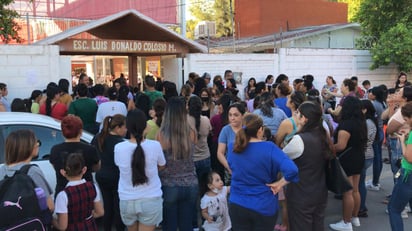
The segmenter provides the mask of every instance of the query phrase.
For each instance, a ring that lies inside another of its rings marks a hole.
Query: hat
[[[207,79],[211,79],[211,77],[209,73],[205,72],[202,76],[202,78]]]

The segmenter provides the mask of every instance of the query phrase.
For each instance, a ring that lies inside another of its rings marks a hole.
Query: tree
[[[349,22],[353,22],[355,16],[359,9],[360,5],[363,0],[337,0],[337,2],[347,3],[348,5],[348,20]]]
[[[193,38],[194,34],[194,30],[197,24],[201,21],[214,21],[216,24],[216,37],[229,36],[233,35],[232,28],[232,16],[231,9],[233,12],[233,0],[190,0],[189,10],[193,18],[187,21],[187,37]],[[230,5],[232,2],[232,6]]]
[[[14,0],[0,0],[0,41],[5,42],[3,43],[8,43],[12,41],[21,42],[21,38],[18,34],[18,29],[19,31],[20,27],[16,22],[15,19],[20,17],[18,13],[14,10],[8,9],[7,6],[8,6],[14,2]]]
[[[411,38],[412,32],[412,9],[411,11],[412,0],[396,0],[392,1],[382,0],[363,0],[359,10],[354,19],[361,24],[362,30],[362,35],[364,39],[373,38],[370,51],[372,55],[373,64],[370,69],[375,69],[382,65],[386,65],[390,63],[395,63],[399,70],[410,72],[412,69],[412,59],[409,57],[412,50],[411,46],[412,44]]]

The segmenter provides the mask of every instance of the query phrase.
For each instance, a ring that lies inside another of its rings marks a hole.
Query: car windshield
[[[37,160],[47,159],[49,156],[52,147],[56,144],[64,142],[64,138],[61,131],[59,130],[47,127],[35,125],[4,125],[0,127],[0,146],[3,147],[0,151],[0,163],[4,163],[4,153],[5,141],[8,135],[12,132],[17,130],[26,129],[32,130],[35,134],[37,139],[42,143],[39,149],[39,154]]]

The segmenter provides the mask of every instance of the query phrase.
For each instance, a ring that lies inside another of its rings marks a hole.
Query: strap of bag
[[[341,158],[353,148],[351,147],[348,148],[338,156],[336,157]]]
[[[38,166],[35,164],[27,164],[20,168],[20,170],[17,170],[21,173],[23,173],[27,175],[29,170],[32,166]]]

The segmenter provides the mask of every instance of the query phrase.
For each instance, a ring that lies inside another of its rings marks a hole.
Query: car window
[[[59,130],[47,127],[35,125],[5,125],[0,127],[0,136],[1,140],[0,143],[3,148],[5,145],[5,140],[10,133],[17,130],[23,129],[27,129],[31,130],[35,133],[36,137],[41,143],[39,150],[39,155],[37,159],[38,161],[44,158],[48,158],[51,148],[55,145],[64,142],[64,138],[61,131]],[[0,163],[4,163],[4,147],[0,152]]]

